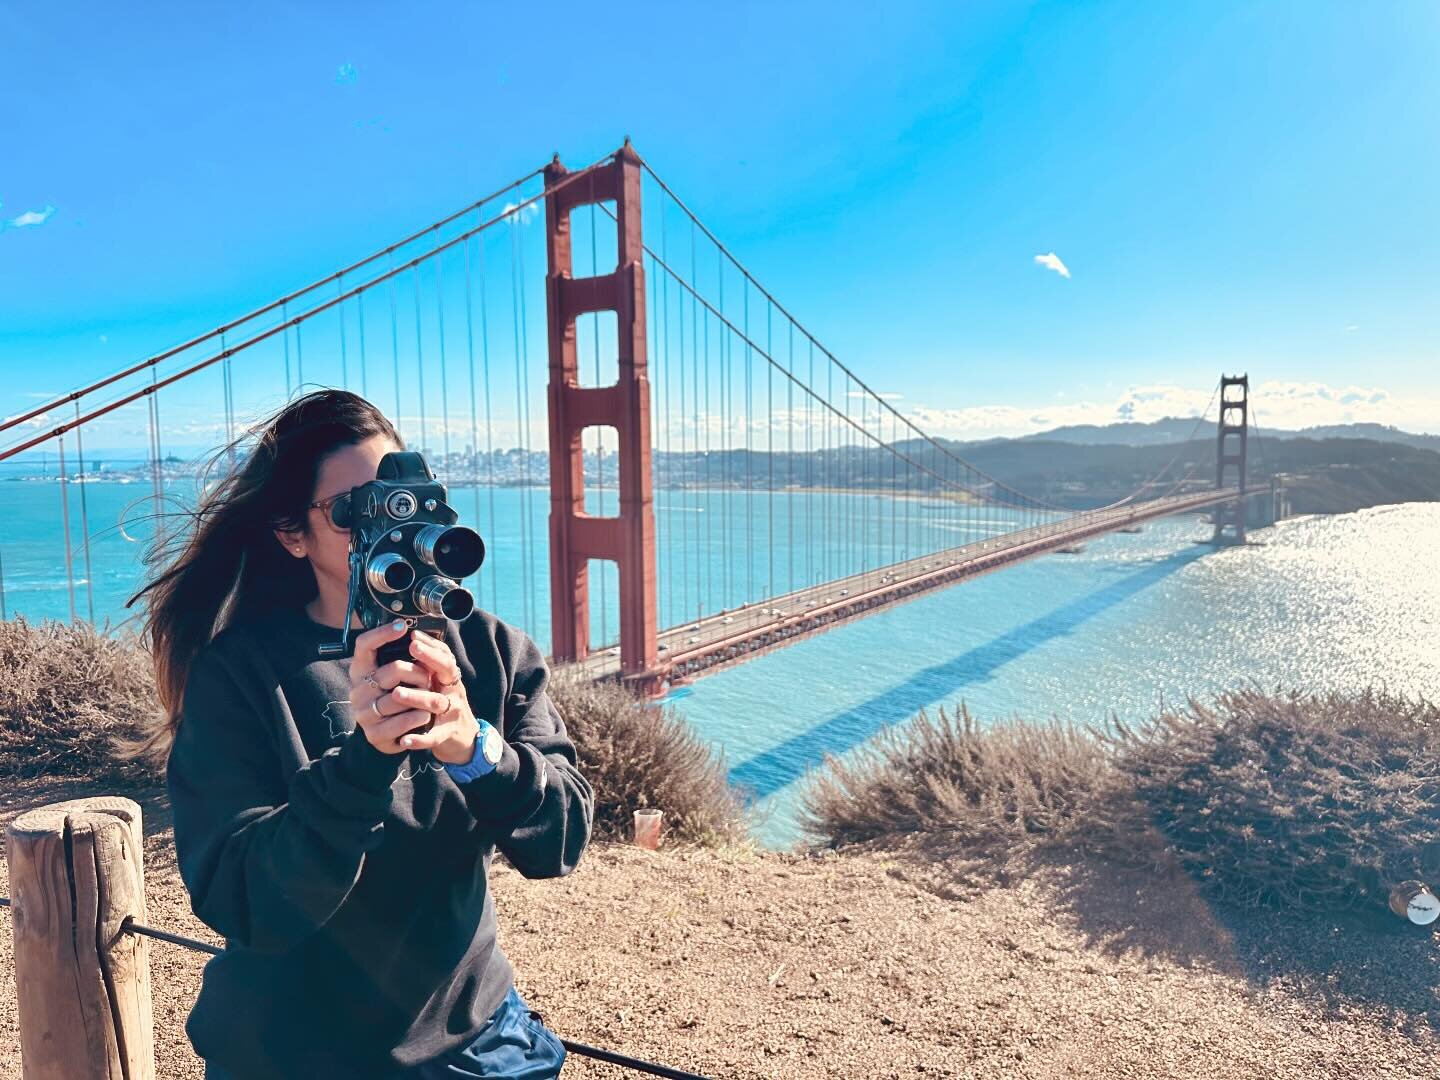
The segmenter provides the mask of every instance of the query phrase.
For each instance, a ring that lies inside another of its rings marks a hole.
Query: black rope
[[[679,1070],[561,1038],[561,1042],[568,1051],[657,1076],[681,1080],[709,1080],[702,1075]],[[213,955],[221,955],[226,950],[210,944],[136,923],[128,915],[122,922],[120,930],[159,939],[197,951]],[[12,907],[12,901],[7,897],[0,897],[0,907]],[[537,1022],[544,1023],[539,1014],[532,1010],[531,1014]]]

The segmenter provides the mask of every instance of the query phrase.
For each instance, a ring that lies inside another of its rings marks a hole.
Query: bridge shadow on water
[[[1208,545],[1188,545],[1183,551],[1149,562],[1136,571],[942,663],[924,669],[900,686],[890,687],[866,701],[792,737],[730,770],[728,777],[733,785],[745,789],[758,799],[769,796],[801,778],[809,768],[821,764],[826,753],[838,755],[875,735],[882,727],[909,719],[936,700],[938,685],[943,695],[993,678],[1001,667],[1041,646],[1075,631],[1089,620],[1143,591],[1212,551]]]

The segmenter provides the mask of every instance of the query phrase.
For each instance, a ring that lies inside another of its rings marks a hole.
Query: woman
[[[384,453],[406,449],[398,432],[370,402],[343,390],[321,390],[295,400],[263,424],[244,463],[202,498],[190,529],[148,559],[166,567],[130,601],[150,593],[146,626],[165,718],[128,752],[165,763],[179,867],[196,914],[226,939],[226,950],[209,962],[185,1031],[213,1078],[554,1077],[564,1065],[565,1049],[514,991],[512,966],[498,945],[487,871],[495,848],[526,878],[562,877],[574,870],[590,835],[594,799],[560,715],[547,695],[544,657],[527,635],[480,610],[446,626],[445,640],[414,634],[410,658],[376,666],[376,648],[402,635],[392,624],[365,631],[355,615],[346,656],[317,660],[316,646],[339,640],[347,607],[349,535],[330,516],[336,499],[375,477]]]

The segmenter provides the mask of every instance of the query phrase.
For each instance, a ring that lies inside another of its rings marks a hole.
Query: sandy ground
[[[797,1077],[1186,1077],[1384,1077],[1390,1080],[1440,1076],[1440,938],[1395,919],[1297,919],[1216,912],[1182,878],[1051,856],[1018,864],[996,879],[970,877],[918,840],[897,849],[811,856],[594,845],[568,879],[527,881],[497,858],[493,877],[503,945],[515,963],[519,991],[563,1037],[717,1078]],[[202,1077],[182,1030],[206,957],[163,942],[150,942],[159,1076]],[[211,942],[217,938],[192,915],[174,863],[163,804],[132,795],[145,806],[150,924]],[[21,1077],[9,912],[0,910],[0,1078]],[[27,785],[7,792],[0,825],[28,806],[100,791]],[[566,1077],[627,1077],[641,1075],[571,1054]],[[0,894],[8,895],[8,874],[0,863]]]

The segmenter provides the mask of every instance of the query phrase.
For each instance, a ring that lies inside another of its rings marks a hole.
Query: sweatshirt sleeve
[[[495,845],[524,877],[532,879],[564,877],[575,869],[592,831],[594,792],[578,768],[576,751],[559,712],[545,690],[550,676],[541,652],[527,635],[499,624],[496,641],[508,680],[502,730],[506,745],[495,770],[459,786],[478,825],[495,837]]]
[[[373,748],[357,728],[340,747],[333,747],[286,778],[264,719],[264,702],[248,698],[223,658],[207,647],[197,658],[188,676],[178,728],[166,770],[178,863],[195,915],[229,941],[261,951],[285,951],[311,934],[335,913],[359,878],[365,855],[378,845],[403,754],[387,755]]]

